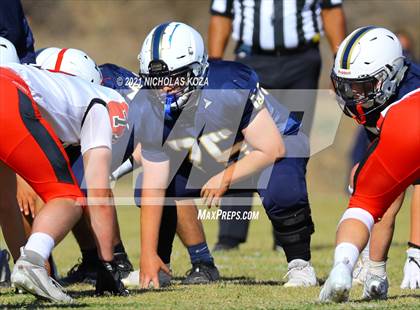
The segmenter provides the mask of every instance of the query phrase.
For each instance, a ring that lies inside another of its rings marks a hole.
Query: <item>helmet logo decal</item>
[[[362,28],[358,31],[350,38],[345,47],[342,55],[341,62],[341,68],[346,69],[350,69],[350,62],[352,53],[354,49],[354,48],[360,40],[366,33],[375,28],[377,28],[374,26],[370,26]]]
[[[345,75],[347,75],[351,74],[351,71],[350,70],[340,69],[339,68],[338,73]]]
[[[176,29],[180,24],[176,24],[172,32],[169,37],[169,42],[171,45],[172,39],[172,38]]]
[[[166,28],[170,23],[163,23],[158,26],[155,31],[152,38],[152,49],[151,51],[153,60],[159,60],[160,56],[160,51],[162,38],[164,31]]]

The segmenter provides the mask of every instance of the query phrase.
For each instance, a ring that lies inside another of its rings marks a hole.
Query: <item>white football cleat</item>
[[[42,257],[35,252],[26,250],[22,247],[21,250],[21,255],[15,264],[11,277],[11,281],[16,288],[24,290],[36,296],[58,303],[71,303],[74,301],[70,296],[63,292],[62,287],[53,279],[49,276],[44,266],[44,261]]]
[[[328,278],[324,284],[320,293],[319,298],[320,302],[326,302],[330,301],[337,302],[344,302],[348,301],[349,295],[350,290],[352,286],[352,273],[349,268],[344,262],[340,262],[333,267]]]
[[[363,290],[363,294],[362,298],[368,300],[382,300],[387,299],[387,296],[389,285],[387,277],[382,277],[375,275],[370,272],[367,272]]]
[[[139,270],[135,270],[131,272],[130,271],[129,275],[121,280],[125,287],[137,287],[139,286],[139,282],[140,274]],[[168,275],[166,272],[160,271],[159,271],[158,275],[160,288],[169,286],[171,284],[172,276]],[[166,264],[166,265],[170,270],[170,264]]]
[[[284,285],[284,287],[302,287],[317,286],[317,281],[315,271],[313,267],[310,262],[300,259],[293,259],[288,265],[288,271],[285,277],[288,277],[288,281]]]

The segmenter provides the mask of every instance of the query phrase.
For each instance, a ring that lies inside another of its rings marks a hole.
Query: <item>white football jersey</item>
[[[104,146],[111,149],[113,134],[113,129],[107,107],[110,103],[126,105],[125,101],[119,93],[112,89],[84,81],[80,78],[61,73],[46,71],[30,65],[12,64],[5,66],[11,69],[25,81],[31,92],[32,97],[38,105],[41,114],[53,128],[58,137],[64,145],[77,144],[81,145],[82,154],[88,150],[95,147]],[[100,101],[102,104],[91,104],[96,101]]]

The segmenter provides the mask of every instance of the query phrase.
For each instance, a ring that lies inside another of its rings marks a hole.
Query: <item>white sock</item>
[[[33,251],[37,253],[42,256],[44,260],[47,260],[49,257],[55,244],[54,240],[52,237],[45,233],[40,232],[36,232],[31,235],[28,240],[25,246],[25,249],[28,250]]]
[[[376,261],[370,261],[369,264],[369,272],[373,274],[382,278],[384,278],[387,276],[386,269],[386,261],[374,262]]]
[[[359,251],[357,247],[351,243],[347,242],[343,242],[336,246],[334,257],[334,266],[338,264],[339,263],[343,263],[347,265],[351,272],[353,271],[354,267],[359,256]]]
[[[361,258],[363,262],[365,262],[369,261],[370,245],[370,239],[369,239],[367,244],[361,253]]]

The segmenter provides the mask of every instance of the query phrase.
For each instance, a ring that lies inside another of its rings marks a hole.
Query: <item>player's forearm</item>
[[[232,28],[232,21],[230,18],[222,16],[211,16],[208,33],[208,52],[210,58],[223,58],[224,52],[229,39]]]
[[[263,169],[272,164],[277,160],[284,156],[283,150],[273,150],[270,152],[265,152],[258,150],[254,150],[235,163],[231,165],[220,173],[224,173],[223,180],[225,184],[229,185],[234,184],[251,176],[259,172]]]
[[[325,32],[329,42],[333,54],[337,53],[339,45],[344,39],[346,35],[346,22],[344,12],[340,6],[335,8],[327,9],[322,10],[321,14],[323,22]]]
[[[141,226],[141,249],[143,253],[156,253],[158,244],[159,233],[163,208],[164,199],[165,195],[165,190],[159,189],[142,189],[142,202],[140,222]]]
[[[112,196],[112,192],[108,189],[88,189],[88,202],[90,218],[90,222],[93,230],[99,251],[100,258],[105,261],[113,261],[113,239],[116,233],[115,228],[116,222],[115,209]]]

